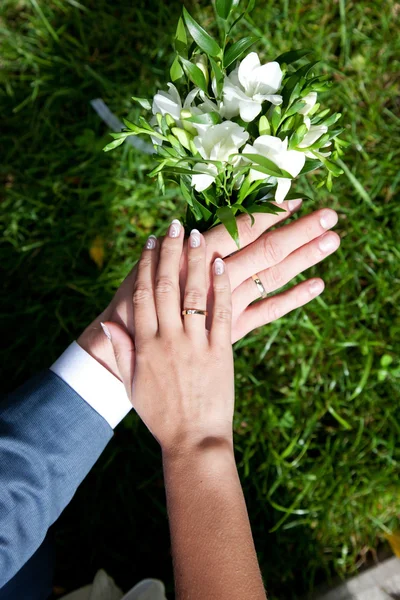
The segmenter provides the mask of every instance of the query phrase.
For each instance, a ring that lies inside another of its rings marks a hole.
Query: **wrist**
[[[228,459],[234,458],[233,438],[227,438],[208,437],[199,439],[192,439],[180,444],[173,446],[162,446],[162,455],[164,464],[169,463],[193,463],[200,460],[217,457],[224,457]]]

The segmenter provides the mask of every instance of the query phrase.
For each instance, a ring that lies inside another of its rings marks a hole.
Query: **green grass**
[[[240,31],[263,36],[258,51],[271,58],[293,47],[311,47],[321,59],[321,72],[331,73],[336,85],[324,102],[342,112],[350,147],[346,155],[346,174],[336,181],[332,193],[314,189],[311,178],[301,186],[314,199],[304,204],[301,214],[328,205],[338,210],[341,250],[308,273],[323,276],[327,287],[321,299],[273,324],[258,330],[236,345],[236,452],[260,560],[270,597],[296,598],[309,593],[318,582],[351,574],[384,543],[384,533],[397,527],[400,510],[398,437],[400,433],[398,283],[400,211],[397,199],[400,179],[399,120],[399,6],[392,0],[382,2],[260,0],[251,18],[241,24]],[[180,214],[184,206],[173,188],[162,198],[147,175],[152,160],[127,146],[105,155],[101,150],[110,138],[88,102],[101,96],[119,116],[135,117],[130,95],[151,95],[164,84],[171,57],[170,39],[181,5],[177,2],[86,0],[3,0],[0,8],[1,206],[0,263],[4,282],[1,303],[3,383],[8,390],[49,364],[104,306],[137,257],[148,232],[163,233],[170,219]],[[127,418],[57,525],[58,554],[57,583],[69,589],[89,581],[96,569],[104,566],[123,588],[148,575],[165,579],[171,594],[171,564],[160,458],[157,446],[133,414]],[[105,241],[105,263],[100,270],[89,256],[89,248],[98,235]],[[208,1],[191,6],[191,11],[211,30],[215,22]]]

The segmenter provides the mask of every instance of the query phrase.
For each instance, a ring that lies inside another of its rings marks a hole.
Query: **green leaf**
[[[303,123],[294,133],[290,138],[289,143],[289,149],[292,149],[297,147],[301,142],[305,136],[308,130],[306,125]]]
[[[300,110],[306,105],[305,101],[300,99],[300,100],[293,103],[290,108],[287,109],[284,114],[285,118],[289,117],[296,114]]]
[[[300,171],[299,176],[300,176],[315,170],[321,167],[322,166],[322,162],[316,159],[311,159],[307,158],[304,166],[302,170]]]
[[[271,116],[270,116],[273,133],[275,134],[279,126],[281,119],[282,110],[280,106],[276,105],[273,109]]]
[[[177,27],[174,40],[174,46],[177,53],[184,56],[186,59],[187,55],[187,39],[185,27],[181,16],[178,21]]]
[[[176,127],[172,127],[171,130],[172,133],[178,140],[182,145],[182,146],[188,150],[190,150],[190,142],[193,138],[188,132],[180,128]]]
[[[194,205],[193,206],[192,187],[189,191],[181,177],[180,184],[180,188],[183,196],[185,200],[192,209],[193,209]],[[198,217],[201,218],[201,214],[199,214]]]
[[[172,82],[174,82],[180,79],[184,74],[184,72],[180,64],[178,56],[176,56],[170,68],[170,74]]]
[[[132,96],[132,100],[133,100],[138,103],[146,110],[151,110],[151,105],[149,100],[145,98],[141,98]]]
[[[286,107],[291,99],[291,95],[295,88],[302,78],[306,76],[308,73],[319,61],[314,61],[307,64],[300,68],[288,78],[282,90],[281,94],[283,98],[283,103]]]
[[[162,172],[159,172],[157,176],[157,180],[159,189],[162,195],[165,195],[165,185],[163,176]]]
[[[143,129],[153,132],[154,131],[150,124],[141,116],[139,116],[139,122]],[[124,121],[125,123],[125,120]]]
[[[223,63],[225,68],[229,67],[232,63],[239,59],[254,43],[260,39],[260,38],[252,36],[241,38],[238,42],[237,42],[232,45],[226,50],[224,54]]]
[[[247,196],[249,192],[251,185],[251,183],[249,177],[246,177],[243,182],[240,189],[238,197],[238,203],[242,203]]]
[[[200,68],[195,65],[182,57],[179,58],[183,66],[183,68],[190,80],[198,87],[207,94],[207,86],[205,78],[203,73]]]
[[[255,222],[255,219],[252,213],[250,213],[246,207],[238,203],[233,204],[235,205],[231,205],[235,208],[241,212],[249,215],[251,219],[251,226],[253,226]]]
[[[194,123],[203,124],[207,124],[212,125],[217,124],[221,122],[221,118],[219,114],[215,112],[208,112],[210,113],[205,113],[200,115],[196,115],[184,120]]]
[[[166,166],[164,170],[164,172],[165,172],[182,175],[182,174],[186,175],[203,174],[205,174],[204,173],[197,171],[180,167]]]
[[[270,135],[271,130],[269,122],[267,117],[265,115],[260,118],[258,127],[260,136],[263,135]]]
[[[222,55],[222,51],[218,44],[191,16],[184,6],[183,8],[183,14],[186,25],[193,39],[199,47],[201,49],[209,55],[213,57],[218,57]]]
[[[212,57],[208,57],[210,62],[213,73],[216,83],[216,95],[219,99],[222,93],[224,78],[224,74],[219,65]]]
[[[119,146],[125,141],[126,137],[122,137],[124,138],[116,139],[105,146],[103,149],[104,152],[107,152]]]
[[[193,206],[199,210],[197,211],[200,211],[202,217],[205,221],[209,221],[212,216],[212,214],[203,204],[198,201],[196,197],[193,197]]]
[[[251,205],[247,207],[248,212],[251,213],[261,213],[278,214],[282,212],[286,212],[286,210],[281,208],[278,206],[269,202],[264,202],[266,203],[258,204],[256,203]]]
[[[293,179],[293,176],[285,170],[279,168],[274,162],[267,158],[263,156],[256,154],[242,154],[243,157],[247,158],[252,161],[253,165],[250,167],[268,175],[276,177],[280,177]]]
[[[331,161],[324,159],[323,163],[328,170],[333,176],[337,177],[344,173],[344,172],[341,168]]]
[[[238,231],[236,219],[230,206],[226,205],[217,209],[216,214],[217,216],[226,228],[229,233],[235,242],[238,248],[240,248],[239,234]]]
[[[126,128],[132,131],[137,132],[141,129],[134,123],[125,118],[122,119],[122,120]]]
[[[285,198],[285,200],[297,199],[300,198],[304,200],[311,200],[309,201],[315,200],[302,192],[298,192],[294,191],[289,193],[288,193]]]
[[[233,0],[216,0],[216,7],[217,13],[221,18],[226,20],[229,16],[232,8],[233,2]]]
[[[303,49],[296,50],[292,50],[284,53],[278,56],[275,60],[276,63],[277,61],[280,65],[285,64],[290,64],[311,53],[311,50]]]

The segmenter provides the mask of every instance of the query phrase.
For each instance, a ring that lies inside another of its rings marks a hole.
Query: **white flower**
[[[185,127],[182,117],[182,111],[189,111],[192,116],[199,115],[210,112],[218,112],[218,106],[207,98],[203,92],[197,87],[190,91],[183,103],[178,91],[174,84],[168,83],[168,92],[159,90],[153,99],[152,110],[154,116],[149,123],[159,132],[160,132],[155,115],[160,114],[164,116],[168,113],[174,120],[177,127],[185,129],[190,127]],[[205,132],[211,125],[205,124],[191,123],[191,129],[193,129],[193,133]],[[199,94],[202,101],[198,106],[193,106],[194,101]],[[159,139],[152,136],[153,145],[161,145],[162,143]]]
[[[288,141],[287,138],[283,141],[276,137],[268,135],[262,135],[255,140],[252,146],[247,144],[243,150],[243,154],[258,154],[267,158],[286,171],[295,178],[303,168],[305,161],[305,157],[304,153],[293,150],[287,150]],[[278,204],[283,202],[291,186],[291,179],[277,177],[277,188],[275,194],[275,199]],[[251,181],[266,179],[267,175],[251,168],[249,175]]]
[[[281,85],[283,75],[279,63],[273,62],[261,65],[257,53],[253,52],[241,61],[240,65],[225,78],[223,89],[223,99],[221,107],[221,115],[226,118],[229,119],[240,114],[241,119],[246,122],[252,122],[261,111],[262,103],[267,100],[273,104],[278,105],[282,103],[282,97],[276,94]]]
[[[298,113],[303,115],[307,115],[314,106],[316,104],[317,96],[317,92],[311,92],[305,96],[301,99],[301,101],[306,103],[304,107],[299,110]]]
[[[298,145],[299,148],[306,148],[310,146],[315,142],[323,135],[328,131],[328,127],[325,125],[308,125],[308,131],[301,142]],[[307,127],[306,119],[304,121]]]
[[[240,148],[245,144],[250,135],[239,125],[230,121],[225,121],[219,124],[210,126],[206,131],[200,133],[193,140],[196,147],[202,158],[208,160],[229,162],[234,165],[240,161],[240,157],[235,156],[230,159],[231,155],[238,154]],[[218,173],[217,166],[210,164],[199,163],[194,166],[194,170],[203,172],[205,174],[192,176],[192,184],[197,191],[202,191],[208,187],[214,182]]]
[[[215,180],[215,179],[218,174],[218,170],[216,165],[212,164],[200,163],[196,163],[193,168],[194,171],[199,171],[204,174],[198,174],[192,175],[191,185],[199,192],[201,192],[208,188]]]
[[[153,99],[152,111],[155,116],[158,113],[165,117],[166,114],[170,114],[176,122],[180,119],[180,115],[182,108],[182,104],[181,99],[179,93],[177,89],[172,83],[168,83],[169,92],[165,92],[160,90],[158,92]]]

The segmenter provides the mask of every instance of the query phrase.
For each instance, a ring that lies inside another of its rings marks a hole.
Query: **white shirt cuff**
[[[100,415],[108,422],[113,430],[132,408],[132,404],[129,400],[123,383],[84,350],[74,341],[55,362],[50,369],[64,381],[79,395]]]

